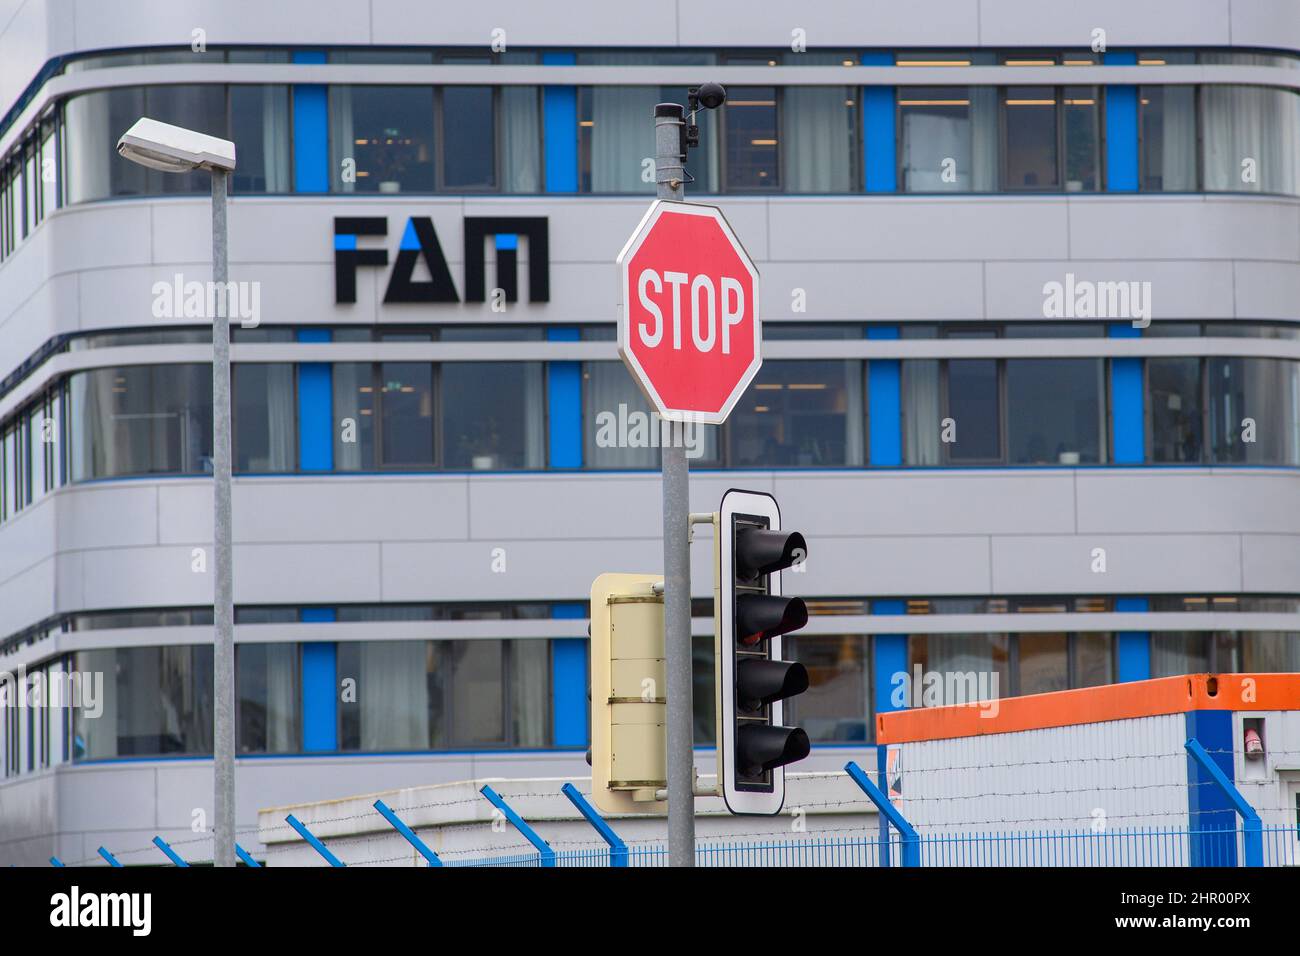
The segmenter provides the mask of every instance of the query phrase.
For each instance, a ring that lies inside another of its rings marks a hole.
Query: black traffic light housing
[[[718,553],[715,624],[717,713],[720,790],[732,813],[778,814],[784,802],[784,767],[807,756],[811,747],[805,730],[784,724],[784,702],[807,690],[810,680],[803,664],[782,659],[782,636],[805,626],[809,615],[803,599],[782,594],[781,572],[805,560],[808,548],[802,533],[781,530],[779,507],[771,495],[732,489],[726,493],[717,519]]]

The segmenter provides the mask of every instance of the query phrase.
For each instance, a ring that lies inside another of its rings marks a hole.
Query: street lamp
[[[208,301],[227,303],[227,307],[214,309],[213,325],[214,518],[214,838],[213,857],[215,866],[235,866],[233,592],[231,510],[231,426],[229,332],[229,303],[233,297],[228,294],[211,296]],[[227,207],[228,175],[236,166],[234,142],[146,118],[139,119],[120,139],[116,148],[123,157],[144,166],[166,172],[185,172],[206,168],[211,174],[212,204],[213,279],[216,290],[225,289],[228,279],[227,238]]]

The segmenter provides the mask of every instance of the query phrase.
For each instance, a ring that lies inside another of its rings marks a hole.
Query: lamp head
[[[138,120],[119,140],[116,150],[125,158],[144,166],[166,172],[185,172],[200,168],[230,172],[236,167],[234,142],[144,117]]]

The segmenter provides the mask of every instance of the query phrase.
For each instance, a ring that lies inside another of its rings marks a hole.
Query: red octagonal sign
[[[722,424],[761,366],[761,326],[759,314],[759,275],[753,263],[718,207],[661,200],[653,203],[618,257],[623,294],[618,329],[619,354],[659,414],[667,420]]]

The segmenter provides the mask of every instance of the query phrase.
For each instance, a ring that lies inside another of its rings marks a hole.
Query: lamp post
[[[214,780],[213,861],[217,867],[235,867],[233,586],[231,496],[231,432],[229,303],[227,245],[227,206],[228,174],[236,168],[234,142],[142,117],[120,139],[116,148],[123,157],[147,167],[167,172],[185,172],[206,168],[211,174],[212,208],[213,278],[215,293],[208,301],[226,305],[213,311],[214,534]]]

